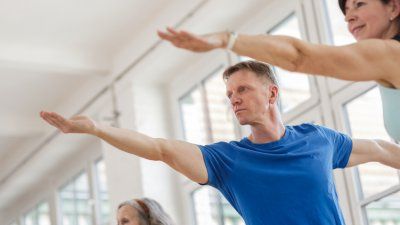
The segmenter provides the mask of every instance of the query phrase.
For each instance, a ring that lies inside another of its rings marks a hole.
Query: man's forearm
[[[400,145],[390,142],[382,140],[376,140],[376,141],[381,148],[382,150],[382,157],[383,155],[382,163],[386,165],[390,166],[397,169],[400,169]]]
[[[98,137],[117,148],[121,150],[138,156],[144,158],[151,160],[162,160],[162,151],[159,140],[161,139],[152,138],[146,135],[130,130],[112,127],[111,126],[97,125],[95,131],[91,134]]]
[[[162,161],[172,168],[186,176],[193,181],[200,183],[205,183],[208,179],[207,171],[205,165],[202,154],[197,146],[188,142],[165,139],[157,138],[152,138],[143,134],[134,131],[107,126],[99,125],[90,133],[98,137],[119,149],[146,159]]]

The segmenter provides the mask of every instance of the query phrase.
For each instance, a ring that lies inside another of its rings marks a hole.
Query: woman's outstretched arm
[[[343,46],[333,46],[313,44],[288,36],[260,35],[251,35],[239,34],[231,50],[238,54],[250,57],[282,68],[287,70],[317,75],[327,76],[350,81],[376,81],[400,88],[400,76],[396,75],[396,71],[400,71],[400,44],[393,40],[385,40],[373,39],[361,41],[354,44]],[[158,31],[158,35],[163,39],[171,42],[174,46],[196,52],[204,52],[216,49],[226,48],[231,37],[230,32],[225,32],[203,35],[198,35],[185,31],[180,31],[169,28],[165,31]]]

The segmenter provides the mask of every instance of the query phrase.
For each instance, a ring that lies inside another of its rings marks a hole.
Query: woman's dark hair
[[[345,8],[345,7],[347,0],[338,0],[339,5],[341,10],[344,15],[346,15]],[[379,0],[384,4],[388,4],[390,0]]]

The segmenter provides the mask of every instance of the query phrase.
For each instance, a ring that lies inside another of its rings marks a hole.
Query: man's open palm
[[[41,111],[40,115],[46,122],[60,130],[61,132],[66,133],[93,133],[95,129],[95,123],[88,117],[80,115],[67,119],[56,113],[52,112]]]

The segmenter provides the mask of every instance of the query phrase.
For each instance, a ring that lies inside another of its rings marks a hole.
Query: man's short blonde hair
[[[257,77],[262,78],[264,78],[274,84],[278,86],[278,83],[273,71],[268,64],[261,62],[253,60],[249,60],[247,61],[243,61],[229,67],[224,71],[223,76],[223,78],[226,82],[232,74],[239,71],[246,70],[255,73]]]

